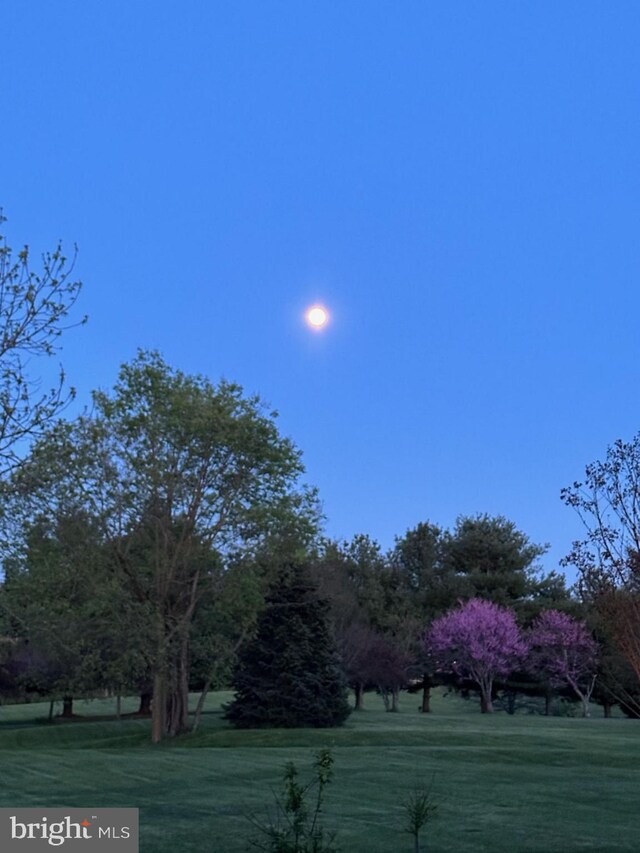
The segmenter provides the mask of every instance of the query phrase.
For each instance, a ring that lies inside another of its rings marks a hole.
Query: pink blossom
[[[440,668],[471,679],[477,683],[481,691],[483,712],[493,711],[490,697],[495,676],[508,674],[527,653],[528,647],[518,627],[514,612],[491,602],[476,598],[469,601],[434,621],[426,639],[427,648],[434,656]]]
[[[533,624],[529,636],[530,647],[529,664],[554,685],[569,685],[583,703],[583,715],[588,717],[588,703],[595,684],[595,675],[598,647],[584,623],[556,610],[548,610],[542,612]]]

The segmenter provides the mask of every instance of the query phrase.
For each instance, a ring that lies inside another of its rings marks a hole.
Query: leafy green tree
[[[123,366],[113,393],[95,392],[93,412],[69,424],[61,424],[37,445],[15,483],[30,511],[43,513],[72,499],[80,505],[99,527],[121,584],[146,614],[146,629],[153,637],[151,668],[153,676],[152,741],[187,730],[191,629],[196,611],[216,565],[212,556],[269,534],[269,520],[297,506],[303,511],[314,503],[314,494],[297,487],[302,468],[299,451],[277,432],[274,413],[266,411],[258,397],[244,398],[241,387],[224,381],[215,387],[204,377],[187,375],[169,367],[157,353],[140,353],[132,363]]]
[[[236,696],[224,715],[236,726],[242,728],[265,727],[326,727],[342,725],[350,713],[346,684],[328,622],[328,605],[318,597],[316,589],[300,565],[285,566],[267,595],[265,608],[259,616],[256,634],[241,653],[233,680]]]
[[[193,730],[198,729],[207,694],[212,687],[218,689],[230,685],[240,650],[253,634],[259,613],[264,605],[265,581],[257,565],[249,561],[236,561],[227,566],[220,565],[208,581],[209,589],[203,593],[194,617],[191,632],[191,680],[201,692],[195,712]]]
[[[446,575],[442,560],[443,530],[431,522],[421,522],[414,528],[410,529],[401,537],[397,537],[391,553],[391,563],[402,572],[405,587],[415,592],[420,599],[420,610],[429,608],[437,612],[447,607],[451,597],[450,587],[451,579]]]
[[[21,678],[30,688],[53,697],[65,699],[65,714],[72,714],[72,696],[95,694],[97,690],[130,688],[139,660],[137,652],[140,642],[141,620],[129,610],[126,599],[109,568],[106,553],[94,524],[79,512],[50,519],[42,518],[28,528],[24,554],[5,562],[5,580],[0,601],[5,618],[17,640],[28,645],[27,667]]]
[[[359,534],[338,546],[338,551],[349,586],[355,595],[358,606],[367,624],[376,630],[383,631],[389,627],[389,619],[395,619],[389,608],[391,588],[391,584],[385,583],[388,566],[385,556],[378,542],[365,534]]]

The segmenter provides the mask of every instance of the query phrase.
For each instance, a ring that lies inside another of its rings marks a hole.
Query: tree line
[[[592,697],[609,712],[616,702],[631,716],[640,715],[640,600],[637,587],[640,546],[640,439],[612,446],[605,462],[587,466],[585,478],[561,494],[584,520],[589,534],[566,558],[579,571],[579,587],[569,591],[561,574],[540,569],[546,546],[535,544],[506,517],[482,514],[459,518],[451,531],[426,520],[403,533],[387,553],[366,534],[341,543],[322,538],[322,515],[316,491],[304,483],[301,451],[277,429],[277,414],[233,383],[188,375],[168,365],[158,353],[142,351],[122,368],[112,391],[95,390],[91,408],[73,419],[63,417],[74,389],[66,389],[64,374],[50,392],[40,393],[32,365],[55,354],[80,290],[60,246],[34,272],[27,247],[16,255],[0,237],[1,551],[4,580],[0,589],[0,691],[3,697],[41,696],[64,700],[63,714],[73,714],[73,697],[140,694],[140,714],[151,713],[153,741],[197,727],[208,690],[234,682],[239,698],[226,713],[237,725],[274,723],[252,712],[279,708],[281,725],[297,724],[294,709],[323,706],[319,696],[333,696],[322,712],[333,725],[347,718],[346,685],[354,690],[356,711],[363,708],[366,690],[376,689],[389,711],[397,710],[400,689],[420,691],[422,711],[429,712],[431,688],[439,684],[480,692],[482,710],[490,711],[497,696],[511,712],[522,695],[551,697],[560,690],[578,697],[585,708]],[[189,690],[201,692],[193,721],[189,716]],[[271,659],[271,682],[259,679]],[[276,691],[272,682],[278,673],[286,675]]]

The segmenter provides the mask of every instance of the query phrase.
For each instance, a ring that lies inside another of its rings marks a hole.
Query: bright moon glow
[[[314,305],[308,309],[305,316],[308,324],[313,328],[319,330],[326,326],[329,320],[329,314],[326,308],[320,305]]]

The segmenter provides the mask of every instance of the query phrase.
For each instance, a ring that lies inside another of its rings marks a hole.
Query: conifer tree
[[[290,565],[282,569],[267,595],[265,608],[259,618],[256,634],[241,653],[233,680],[236,696],[226,711],[226,716],[235,726],[243,728],[264,727],[329,727],[341,725],[351,712],[347,699],[347,687],[327,621],[328,604],[318,597],[316,589],[300,566]]]

